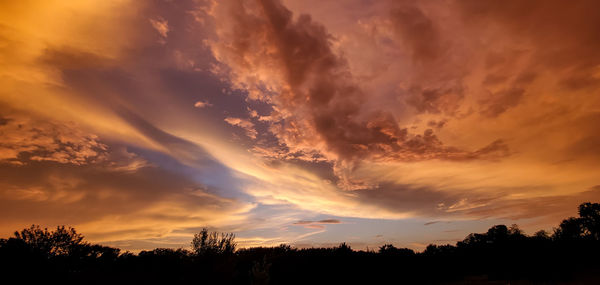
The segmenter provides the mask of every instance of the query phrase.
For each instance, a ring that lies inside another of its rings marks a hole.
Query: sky
[[[551,231],[564,218],[575,215],[579,203],[600,201],[600,2],[593,0],[558,1],[394,0],[149,0],[45,0],[0,1],[0,237],[34,224],[51,228],[61,224],[74,227],[90,241],[133,251],[163,247],[188,247],[193,235],[205,227],[213,231],[234,232],[240,247],[271,246],[286,243],[296,247],[332,246],[345,241],[356,249],[375,248],[385,243],[421,250],[428,244],[450,244],[497,224],[517,224],[529,235],[540,229]]]

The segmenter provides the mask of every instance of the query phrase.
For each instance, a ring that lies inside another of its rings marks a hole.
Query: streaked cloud
[[[312,229],[324,229],[325,225],[332,224],[340,224],[341,222],[340,220],[334,219],[323,219],[325,220],[316,221],[312,221],[302,220],[294,223],[293,225],[296,225]]]
[[[204,227],[235,232],[244,246],[285,243],[310,246],[347,241],[358,246],[377,245],[387,240],[418,247],[437,240],[453,240],[492,223],[524,223],[524,229],[549,229],[561,218],[574,214],[577,203],[597,200],[600,151],[599,74],[598,2],[581,0],[567,6],[563,1],[373,1],[262,0],[226,1],[55,1],[3,2],[0,6],[0,182],[1,233],[7,234],[32,222],[46,225],[71,224],[93,240],[134,250],[152,247],[186,245],[194,232]]]
[[[241,128],[244,129],[247,136],[255,140],[258,133],[254,128],[254,123],[248,120],[240,118],[230,117],[226,117],[224,120],[229,124],[233,126],[236,126]]]

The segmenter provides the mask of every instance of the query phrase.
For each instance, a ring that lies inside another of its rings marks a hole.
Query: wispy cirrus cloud
[[[293,224],[293,225],[300,226],[311,229],[324,229],[325,225],[334,224],[338,224],[342,223],[340,220],[336,219],[326,219],[317,221],[301,220],[294,223]]]

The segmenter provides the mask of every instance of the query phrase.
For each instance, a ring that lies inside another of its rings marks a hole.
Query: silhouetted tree
[[[426,248],[423,253],[425,255],[432,256],[451,255],[455,253],[456,251],[456,247],[448,244],[446,245],[437,245],[431,244],[426,247]]]
[[[217,254],[230,254],[234,253],[237,245],[235,241],[234,242],[235,236],[233,233],[227,233],[209,232],[205,227],[199,233],[195,234],[193,239],[191,243],[192,251],[198,255]]]
[[[535,233],[534,232],[533,238],[540,240],[550,240],[551,238],[550,234],[546,231],[544,230],[540,230]]]
[[[335,253],[339,255],[347,255],[352,253],[353,251],[351,247],[347,244],[344,242],[340,244],[339,245],[339,246],[335,248],[334,249]]]
[[[459,246],[466,246],[479,244],[486,243],[487,239],[487,238],[486,234],[470,233],[472,234],[467,235],[463,241],[459,242],[458,243]],[[432,250],[434,250],[433,247]]]
[[[595,240],[600,240],[600,204],[596,203],[591,203],[584,203],[579,206],[580,223],[583,229],[583,233],[584,237]]]
[[[578,211],[580,217],[577,218],[573,217],[568,218],[562,221],[558,228],[555,229],[553,237],[558,240],[568,241],[572,241],[580,239],[600,240],[600,204],[586,202],[588,203],[583,203],[579,206]]]
[[[509,237],[513,239],[517,239],[525,237],[525,235],[523,231],[521,230],[517,224],[512,224],[508,229],[508,233]]]
[[[558,240],[569,240],[571,241],[580,239],[583,236],[584,230],[582,223],[582,219],[571,217],[562,221],[558,228],[556,228],[554,234],[554,238]]]
[[[60,255],[71,255],[77,252],[81,252],[83,247],[89,246],[83,241],[84,237],[76,232],[74,228],[66,228],[63,226],[58,226],[55,231],[50,231],[46,228],[42,229],[37,225],[32,225],[31,227],[15,232],[13,239],[21,241],[32,250],[49,257]]]
[[[379,252],[380,254],[389,255],[413,255],[415,254],[413,250],[406,248],[397,248],[391,244],[385,244],[379,248]]]
[[[397,248],[391,244],[383,244],[379,249],[379,253],[384,254],[382,253],[387,253],[392,252],[396,250],[397,250]]]
[[[506,241],[507,240],[509,236],[509,232],[508,228],[504,225],[496,225],[488,229],[488,230],[486,234],[486,242],[490,243],[494,243]]]

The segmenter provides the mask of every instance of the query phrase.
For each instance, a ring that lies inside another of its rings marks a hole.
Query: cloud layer
[[[567,4],[562,1],[373,1],[263,0],[122,2],[124,1],[25,1],[0,3],[0,123],[1,212],[0,232],[6,234],[34,222],[46,225],[71,224],[98,241],[134,250],[149,247],[186,245],[192,233],[204,227],[237,233],[243,245],[268,245],[286,242],[303,245],[350,241],[361,246],[381,244],[383,236],[409,247],[435,241],[434,233],[449,241],[492,223],[524,223],[525,229],[549,228],[563,217],[574,214],[577,203],[597,200],[600,146],[600,50],[598,2],[582,0]],[[411,233],[389,230],[390,224],[409,227]]]

